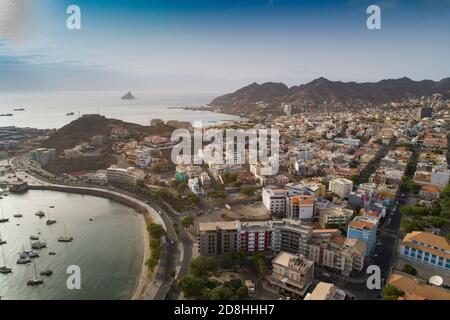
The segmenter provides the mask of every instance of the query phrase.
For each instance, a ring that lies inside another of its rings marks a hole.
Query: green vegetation
[[[400,190],[405,193],[411,192],[415,194],[418,194],[420,190],[421,186],[415,183],[414,182],[412,179],[406,176],[403,176],[400,185]]]
[[[212,278],[212,276],[217,274],[218,268],[216,260],[211,257],[199,257],[191,261],[190,266],[190,274],[178,282],[178,285],[187,298],[214,300],[235,300],[248,298],[248,293],[246,288],[240,279],[235,279],[222,283]]]
[[[223,181],[225,185],[229,185],[235,183],[233,182],[237,182],[237,174],[235,173],[229,172],[221,175]]]
[[[428,206],[421,204],[416,204],[415,206],[407,205],[400,206],[400,210],[403,215],[402,222],[402,229],[406,232],[417,231],[421,231],[427,228],[442,228],[449,224],[450,220],[450,184],[442,191],[442,198],[440,201],[436,200],[432,201]]]
[[[150,170],[150,172],[156,174],[161,172],[162,170],[162,168],[158,165],[153,165]]]
[[[194,225],[194,217],[192,215],[188,215],[188,216],[183,217],[181,221],[181,223],[185,229],[187,229],[192,225]]]
[[[412,266],[408,264],[405,264],[402,270],[403,272],[413,275],[413,276],[417,275],[417,270]]]
[[[245,187],[241,187],[240,192],[241,194],[248,195],[252,195],[254,193],[255,189],[251,187],[243,186]]]
[[[385,300],[397,300],[399,297],[404,295],[404,292],[398,289],[395,286],[389,285],[384,289],[384,295],[383,293],[384,299]]]
[[[222,191],[214,191],[216,190],[208,192],[208,196],[212,197],[213,198],[227,198],[228,196],[228,194],[226,192]]]
[[[263,278],[266,276],[267,272],[267,267],[265,261],[265,257],[259,252],[257,252],[253,254],[252,258],[251,258],[254,264],[257,268],[259,272],[259,275]]]
[[[210,276],[216,274],[218,270],[218,264],[216,260],[212,257],[209,257],[201,256],[191,261],[189,268],[191,274],[196,277],[201,277]]]
[[[245,262],[246,258],[246,256],[243,252],[239,251],[232,251],[234,252],[229,252],[224,255],[222,260],[220,262],[221,267],[224,268],[228,268],[232,267],[234,268],[241,265]]]
[[[165,235],[165,231],[163,227],[158,224],[152,223],[147,226],[147,229],[151,237],[150,244],[151,253],[150,257],[146,262],[146,264],[152,272],[154,269],[158,264],[161,254],[161,237]]]
[[[145,188],[145,181],[140,179],[140,180],[137,181],[136,184],[138,187]]]

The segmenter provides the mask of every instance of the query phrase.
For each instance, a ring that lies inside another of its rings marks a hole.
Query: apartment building
[[[334,284],[330,283],[323,282],[319,282],[316,286],[312,292],[307,294],[304,300],[344,300],[346,296],[345,292],[337,288]]]
[[[106,179],[108,183],[113,184],[125,185],[129,185],[133,186],[137,184],[137,181],[145,179],[145,172],[141,170],[137,169],[133,167],[123,168],[118,168],[117,166],[113,165],[106,170]]]
[[[263,189],[262,196],[262,200],[263,204],[268,211],[272,214],[279,215],[285,215],[286,211],[286,197],[288,193],[288,189],[283,189],[273,186],[269,186],[264,188]]]
[[[338,196],[342,199],[349,195],[352,191],[353,187],[353,181],[343,178],[338,178],[331,180],[329,183],[329,191],[332,192]]]
[[[272,238],[272,250],[276,252],[284,251],[289,252],[295,254],[307,254],[308,250],[308,243],[312,236],[313,231],[312,227],[304,225],[300,221],[296,220],[286,219],[282,219],[284,220],[272,221],[270,222],[273,229]]]
[[[316,202],[315,198],[309,195],[295,195],[286,197],[286,216],[290,219],[310,220],[313,218],[315,210],[315,202]]]
[[[378,219],[368,216],[356,216],[349,224],[347,230],[347,239],[357,239],[361,240],[367,244],[366,256],[370,254],[373,250],[375,246],[376,240],[376,235],[378,223]]]
[[[341,235],[338,229],[325,229],[321,230],[314,230],[312,239],[309,244],[308,259],[309,259],[320,265],[335,269],[344,276],[349,276],[352,271],[357,272],[362,272],[364,265],[364,260],[366,252],[366,244],[362,240],[356,239],[347,239]]]
[[[258,251],[262,252],[271,250],[272,246],[272,240],[273,228],[266,222],[240,222],[239,239],[239,249],[246,253],[250,253]]]
[[[271,285],[283,293],[291,294],[297,296],[303,297],[313,280],[314,268],[314,264],[312,261],[308,260],[302,255],[297,255],[282,251],[272,260],[273,271],[270,280]]]
[[[446,270],[450,270],[450,241],[444,237],[432,234],[432,233],[420,231],[413,231],[413,232],[406,234],[400,245],[399,252],[401,256],[430,266]]]
[[[199,230],[198,242],[199,254],[202,256],[215,256],[238,250],[239,240],[239,221],[234,221],[232,222],[213,222],[199,223]]]
[[[323,229],[327,226],[332,225],[344,225],[348,223],[351,219],[353,215],[353,210],[344,208],[325,208],[319,209],[319,223]]]

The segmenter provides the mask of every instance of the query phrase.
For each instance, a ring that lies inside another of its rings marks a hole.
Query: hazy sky
[[[304,83],[321,76],[334,80],[351,81],[377,81],[384,78],[396,78],[406,76],[416,80],[425,78],[436,80],[450,76],[450,0],[386,0],[382,1],[348,0],[339,1],[249,0],[100,0],[96,1],[78,0],[0,0],[0,90],[81,90],[144,90],[162,92],[228,92],[252,82],[276,81],[291,85]],[[381,6],[382,30],[368,30],[366,26],[366,9],[371,3]],[[66,7],[72,3],[81,7],[81,30],[67,30],[66,25]],[[21,8],[15,3],[23,3]]]

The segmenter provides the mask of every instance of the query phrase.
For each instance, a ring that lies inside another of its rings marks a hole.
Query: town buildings
[[[272,260],[273,271],[270,277],[270,284],[281,292],[298,296],[303,297],[312,282],[314,273],[314,263],[306,258],[302,255],[294,254],[282,251]]]
[[[124,185],[135,186],[139,180],[145,180],[145,172],[141,170],[137,169],[133,167],[124,168],[120,168],[114,165],[106,169],[106,179],[108,183],[115,184]]]
[[[329,191],[332,192],[341,198],[341,199],[346,197],[349,195],[353,188],[353,183],[351,180],[343,178],[336,178],[338,179],[334,179],[329,182]]]
[[[446,270],[450,270],[450,241],[444,237],[432,234],[432,233],[421,231],[414,231],[405,235],[399,247],[399,254],[403,257],[429,266]]]

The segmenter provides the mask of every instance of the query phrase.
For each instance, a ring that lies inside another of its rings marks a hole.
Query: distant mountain
[[[258,84],[255,82],[251,84],[238,90],[233,93],[228,94],[215,98],[210,104],[214,106],[220,106],[237,103],[255,103],[259,101],[265,101],[280,97],[285,95],[288,93],[289,89],[285,84],[281,83],[268,82],[262,84]]]
[[[122,97],[121,99],[124,100],[131,100],[136,99],[132,94],[130,91],[123,96]]]
[[[254,103],[259,101],[267,103],[290,102],[302,101],[306,99],[309,99],[316,103],[326,101],[334,103],[357,99],[373,103],[383,103],[404,98],[413,97],[429,96],[435,93],[441,93],[446,97],[450,98],[450,78],[446,78],[437,82],[430,80],[415,81],[405,77],[404,78],[383,80],[375,83],[364,83],[333,81],[321,77],[305,84],[289,88],[285,85],[281,83],[274,83],[270,82],[261,84],[253,83],[232,93],[218,97],[211,101],[210,105],[217,107],[236,106]]]

